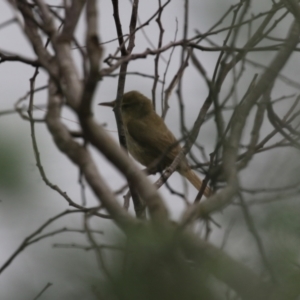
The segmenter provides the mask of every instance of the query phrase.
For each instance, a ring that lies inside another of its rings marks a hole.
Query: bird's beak
[[[103,102],[98,104],[98,105],[110,107],[114,108],[114,107],[116,103],[115,99],[114,101],[108,102]]]

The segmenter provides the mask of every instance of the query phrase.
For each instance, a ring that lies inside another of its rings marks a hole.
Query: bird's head
[[[131,92],[124,93],[122,103],[122,112],[123,118],[139,118],[144,116],[152,112],[153,110],[152,102],[146,97],[142,94],[137,91],[129,91]],[[113,100],[115,101],[99,103],[99,105],[105,106],[112,107],[114,108],[116,104],[116,100]]]

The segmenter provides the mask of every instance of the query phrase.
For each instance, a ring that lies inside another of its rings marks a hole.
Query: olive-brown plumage
[[[181,150],[181,148],[171,131],[169,130],[161,117],[157,115],[153,108],[151,100],[140,93],[136,91],[131,91],[123,94],[122,109],[122,117],[124,124],[125,133],[128,150],[130,153],[138,162],[147,167],[153,167],[156,163],[161,170],[163,170],[170,165]],[[182,176],[186,177],[195,188],[199,190],[202,184],[201,180],[191,169],[188,164],[186,159],[184,158],[179,165],[177,170]],[[114,107],[115,101],[110,102],[100,103],[100,105]],[[207,186],[204,192],[205,196],[209,196],[212,192]]]

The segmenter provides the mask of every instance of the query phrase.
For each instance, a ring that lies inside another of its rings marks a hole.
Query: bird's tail
[[[189,182],[199,191],[202,185],[202,181],[195,172],[194,172],[190,169],[186,169],[188,170],[179,170],[179,172],[182,176],[186,177]],[[207,186],[206,186],[204,191],[204,195],[207,197],[208,197],[212,194],[212,190]]]

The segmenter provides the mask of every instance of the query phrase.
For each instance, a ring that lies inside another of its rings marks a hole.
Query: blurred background
[[[0,209],[0,267],[4,264],[25,238],[51,218],[69,208],[67,202],[57,193],[45,185],[36,166],[30,135],[30,124],[14,111],[14,104],[29,91],[31,78],[35,68],[16,62],[2,62],[0,66]],[[100,299],[99,283],[104,281],[103,270],[99,270],[94,251],[75,248],[70,245],[89,245],[86,236],[79,232],[70,232],[71,229],[81,229],[84,221],[82,215],[66,215],[49,226],[44,232],[67,228],[67,232],[54,235],[33,244],[20,253],[7,269],[1,274],[0,287],[0,300],[34,299],[48,283],[53,284],[39,299]],[[249,191],[245,196],[252,219],[260,233],[270,260],[276,262],[277,271],[286,272],[289,279],[294,275],[287,263],[298,269],[300,265],[299,247],[300,243],[299,234],[300,230],[298,186],[282,196],[280,190],[270,193],[250,192],[255,189],[264,190],[292,185],[298,180],[300,167],[298,151],[293,148],[283,147],[257,154],[240,174],[241,186]],[[233,204],[213,216],[217,224],[212,224],[209,240],[238,260],[243,262],[259,273],[263,270],[259,253],[244,212],[240,205]],[[81,203],[81,193],[78,170],[56,147],[44,123],[36,123],[35,130],[42,164],[49,180],[56,184],[76,202]],[[206,32],[236,2],[227,0],[189,0],[189,13],[188,36],[193,36],[195,31]],[[1,25],[15,16],[8,2],[1,0],[0,5],[0,50],[35,58],[34,52],[17,24]],[[207,85],[194,67],[187,67],[181,84],[186,105],[184,115],[187,128],[191,128],[208,93]],[[97,106],[99,102],[115,100],[118,77],[105,77],[99,83],[94,103],[94,115],[99,123],[103,124],[112,137],[118,140],[114,115],[110,109]],[[164,9],[162,20],[164,30],[163,45],[173,41],[177,30],[177,40],[183,37],[184,1],[174,0]],[[98,1],[99,15],[99,34],[105,51],[104,58],[113,53],[118,46],[117,41],[106,43],[116,37],[111,0]],[[258,65],[246,64],[247,70],[237,86],[231,101],[240,100],[246,92],[255,73],[262,73],[261,64],[267,66],[273,57],[269,52],[252,52],[248,57]],[[111,221],[103,219],[93,219],[92,227],[102,231],[99,241],[104,245],[119,244],[122,235]],[[101,173],[114,191],[126,183],[124,179],[100,154],[93,150],[93,154]],[[151,47],[147,38],[157,47],[158,25],[153,21],[136,34],[134,54]],[[207,155],[213,151],[217,137],[213,116],[201,129],[197,142],[204,147]],[[135,75],[127,75],[125,91],[138,90],[151,99],[153,79]],[[174,90],[169,101],[170,108],[166,118],[166,123],[177,138],[181,137],[178,101]],[[164,186],[160,189],[174,220],[178,220],[185,206],[183,199],[173,194]],[[128,71],[154,75],[154,56],[149,56],[145,59],[130,62]],[[213,74],[218,52],[198,51],[197,56],[210,78]],[[272,93],[273,99],[298,93],[299,87],[278,79]],[[141,24],[154,14],[157,9],[157,1],[140,1],[139,14]],[[299,75],[299,58],[294,54],[282,73],[297,82]],[[131,1],[120,1],[120,15],[124,32],[128,32],[131,9]],[[44,118],[47,92],[43,90],[35,94],[35,105],[40,108],[34,111],[35,118]],[[175,48],[166,81],[170,82],[180,64],[180,48]],[[273,37],[284,38],[292,20],[291,16],[284,19],[272,32]],[[251,2],[249,14],[259,14],[270,9],[270,2],[257,0]],[[78,123],[72,112],[66,109],[63,113],[64,123],[71,129],[78,130]],[[186,184],[178,174],[173,174],[168,182],[172,188],[184,191]],[[79,42],[84,45],[85,25],[83,15],[75,32]],[[47,74],[41,68],[36,80],[36,88],[47,84]],[[235,75],[231,74],[224,83],[220,96],[225,97],[228,93]],[[171,50],[161,54],[160,69],[161,79]],[[291,105],[289,100],[279,103],[277,113],[284,115]],[[221,32],[212,38],[215,44],[222,45],[227,32]],[[86,186],[86,198],[89,206],[98,204],[91,192]],[[249,34],[246,29],[239,34],[237,45],[243,46]],[[268,122],[264,122],[261,132],[262,138],[273,129]],[[193,200],[197,192],[189,185],[185,198]],[[249,139],[254,112],[244,133],[246,143]],[[107,250],[107,264],[113,267],[113,255]],[[230,26],[230,17],[223,19],[222,27]],[[78,50],[74,48],[74,56],[80,66]],[[157,100],[161,99],[161,84],[157,90]],[[59,5],[61,1],[46,1],[52,5]],[[223,115],[227,122],[232,113]],[[252,22],[253,31],[259,23]],[[161,106],[157,104],[157,111],[161,114]],[[159,176],[151,176],[153,183]],[[199,156],[199,151],[194,149],[194,155]],[[62,249],[58,244],[69,245]],[[23,102],[26,108],[29,99]],[[118,197],[122,204],[122,194]],[[203,230],[200,224],[199,231]]]

